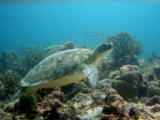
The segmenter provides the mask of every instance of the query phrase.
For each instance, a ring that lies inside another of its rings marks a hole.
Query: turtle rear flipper
[[[97,68],[95,65],[89,65],[88,67],[87,65],[83,71],[89,80],[90,83],[93,88],[95,88],[95,87],[97,84],[99,76]]]

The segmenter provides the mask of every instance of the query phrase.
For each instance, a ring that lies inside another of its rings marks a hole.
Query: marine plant
[[[19,88],[19,82],[21,78],[17,73],[11,70],[8,70],[0,74],[0,81],[2,82],[3,86],[3,94],[0,95],[0,100],[4,100],[9,98],[9,96],[10,98],[12,94],[13,95]]]
[[[5,51],[1,53],[0,58],[0,71],[1,73],[7,71],[8,69],[15,70],[18,63],[18,58],[15,51]]]
[[[19,74],[23,77],[37,64],[45,57],[44,52],[40,51],[42,50],[36,49],[31,49],[27,51],[22,58],[21,63],[20,65],[19,63],[19,66],[17,70]]]
[[[138,61],[136,57],[137,56],[141,54],[142,52],[142,46],[141,42],[133,39],[129,33],[123,32],[121,32],[119,33],[114,36],[108,36],[106,40],[104,41],[111,42],[112,42],[114,46],[114,49],[112,53],[113,60],[113,64],[112,65],[114,69],[120,68],[123,65],[127,64],[138,65]]]

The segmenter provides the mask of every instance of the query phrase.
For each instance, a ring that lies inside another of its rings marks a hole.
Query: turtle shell
[[[75,49],[73,49],[67,50],[53,54],[44,59],[39,63],[32,69],[28,72],[28,73],[21,81],[21,86],[25,87],[38,85],[52,81],[56,80],[56,79],[68,74],[69,73],[75,70],[76,70],[77,66],[81,64],[86,60],[88,59],[91,54],[91,52],[89,49],[77,48]]]

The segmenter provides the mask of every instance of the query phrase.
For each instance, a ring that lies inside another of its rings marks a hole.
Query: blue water
[[[66,41],[71,40],[77,44],[85,44],[89,46],[95,46],[104,39],[106,34],[111,35],[117,32],[123,31],[124,32],[129,32],[133,38],[142,42],[144,47],[143,57],[149,57],[153,51],[154,51],[160,54],[160,3],[156,2],[63,2],[59,2],[20,3],[16,3],[0,3],[0,51],[11,49],[15,49],[18,50],[24,46],[37,45],[42,45],[61,44]]]

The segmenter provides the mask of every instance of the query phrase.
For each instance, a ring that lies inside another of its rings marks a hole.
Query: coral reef
[[[80,82],[78,83],[73,83],[66,86],[61,87],[61,89],[64,93],[65,95],[64,96],[64,100],[68,100],[74,98],[76,94],[77,95],[79,93],[87,93],[88,91],[88,87],[87,86],[84,82]]]
[[[35,112],[37,107],[37,99],[35,95],[34,94],[30,94],[26,93],[21,95],[17,105],[16,108],[17,106],[17,111],[21,114],[26,113],[28,115]]]
[[[13,70],[9,70],[5,72],[0,74],[0,80],[3,85],[2,84],[3,88],[3,91],[1,95],[0,96],[0,100],[4,100],[12,96],[19,88],[19,82],[21,78],[17,73],[12,71]]]
[[[159,120],[160,118],[160,87],[159,89],[160,84],[159,80],[160,80],[159,74],[160,68],[159,69],[160,62],[159,58],[156,54],[152,54],[152,58],[148,60],[140,59],[142,60],[137,60],[136,56],[142,52],[142,47],[141,43],[137,41],[132,39],[128,33],[120,33],[115,36],[110,37],[109,36],[107,40],[111,42],[115,45],[115,49],[112,55],[112,58],[104,59],[101,60],[98,66],[99,73],[100,77],[96,87],[93,90],[90,86],[87,79],[59,88],[40,88],[37,92],[33,93],[22,93],[16,100],[7,102],[0,102],[0,119],[9,120],[20,120],[24,119],[37,120],[118,120],[137,120],[139,119],[144,120],[148,119],[150,120],[154,119]],[[0,56],[0,100],[6,100],[16,92],[19,88],[19,82],[22,77],[24,77],[27,72],[44,58],[49,55],[56,52],[68,49],[72,49],[76,47],[72,42],[68,42],[64,45],[60,45],[52,46],[47,48],[33,49],[29,49],[23,54],[22,58],[17,57],[16,53],[12,51],[3,52]]]
[[[38,99],[32,94],[25,94],[20,97],[20,99],[15,102],[10,106],[10,110],[4,109],[5,108],[9,108],[8,104],[1,103],[0,105],[1,115],[0,113],[0,118],[7,119],[18,119],[16,120],[26,119],[37,120],[35,119],[60,120],[109,120],[115,120],[120,119],[131,120],[135,120],[142,119],[140,120],[153,119],[160,119],[160,116],[156,115],[160,112],[159,106],[152,106],[146,107],[142,104],[136,105],[138,104],[129,103],[127,102],[118,94],[116,90],[112,89],[108,90],[108,93],[103,92],[102,88],[97,90],[99,91],[93,91],[94,95],[91,95],[91,93],[84,94],[80,101],[75,101],[69,100],[66,102],[63,101],[63,93],[58,89],[54,89],[52,92],[45,96],[40,100],[36,100]],[[98,100],[92,100],[96,98]]]
[[[22,61],[19,65],[17,71],[23,78],[36,64],[38,64],[44,57],[45,59],[45,54],[40,50],[31,49],[27,51],[23,56],[23,57],[21,61]]]
[[[100,80],[104,79],[108,77],[110,72],[111,72],[112,67],[112,63],[113,63],[111,58],[106,59],[105,57],[105,59],[101,59],[101,61],[99,63],[97,69],[98,67],[99,74],[99,78]]]
[[[160,79],[160,64],[155,66],[154,65],[153,72],[153,73],[157,79]]]
[[[157,81],[148,81],[147,84],[147,96],[150,97],[154,96],[155,95],[160,95],[160,87],[159,89],[160,83]]]
[[[3,91],[0,96],[0,100],[5,100],[9,98],[11,96],[20,88],[19,83],[22,77],[23,78],[29,70],[41,60],[44,58],[44,53],[39,50],[31,49],[27,51],[26,52],[21,59],[19,55],[18,57],[15,51],[8,51],[2,52],[2,54],[0,56],[0,82],[2,83],[3,87]]]
[[[6,51],[1,53],[0,58],[0,75],[1,89],[1,93],[0,97],[1,101],[2,99],[4,100],[8,98],[9,98],[9,96],[13,95],[19,87],[19,83],[20,79],[24,77],[31,69],[43,59],[49,55],[56,52],[68,49],[72,49],[75,47],[73,43],[71,42],[67,42],[63,45],[55,45],[54,47],[48,48],[45,47],[41,48],[42,47],[34,48],[35,47],[28,48],[26,51],[25,49],[21,51],[24,54],[17,56],[17,55],[15,51]]]
[[[152,97],[148,100],[147,100],[145,104],[148,106],[151,106],[156,104],[160,104],[160,97],[156,95]]]
[[[104,106],[103,110],[101,111],[105,114],[112,114],[116,115],[120,117],[119,119],[121,119],[121,117],[128,117],[127,114],[127,110],[125,106],[126,103],[124,99],[119,95],[118,94],[116,90],[112,89],[111,88],[108,94],[105,98],[105,101],[108,106]]]
[[[138,92],[143,92],[142,91],[142,90],[140,91],[138,91],[137,87],[140,90],[140,86],[143,82],[143,78],[141,72],[138,70],[141,70],[137,67],[139,66],[131,65],[125,65],[120,68],[120,72],[118,73],[120,73],[119,77],[115,78],[117,79],[113,81],[112,86],[112,87],[116,89],[120,95],[126,99],[130,98],[135,97],[138,95]],[[146,92],[144,91],[143,91],[144,93]],[[142,93],[141,94],[142,96]]]
[[[120,33],[114,36],[108,36],[106,40],[108,42],[112,42],[114,45],[114,49],[112,53],[112,56],[114,61],[112,65],[113,69],[115,69],[119,68],[123,65],[128,64],[134,65],[138,65],[138,61],[136,57],[137,56],[141,54],[142,52],[142,44],[138,41],[134,40],[129,34],[124,32],[120,32]]]
[[[0,58],[0,73],[4,72],[10,69],[10,70],[14,70],[12,71],[16,70],[18,63],[18,58],[15,51],[5,51],[1,53]]]

